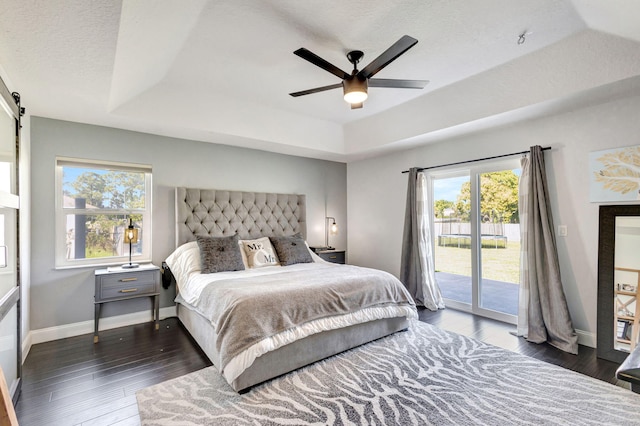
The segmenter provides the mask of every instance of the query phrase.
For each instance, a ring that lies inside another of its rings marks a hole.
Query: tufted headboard
[[[226,236],[238,234],[241,239],[250,239],[266,236],[275,236],[290,235],[300,232],[306,240],[306,216],[305,195],[265,193],[186,188],[176,187],[176,246],[195,240],[195,235]]]

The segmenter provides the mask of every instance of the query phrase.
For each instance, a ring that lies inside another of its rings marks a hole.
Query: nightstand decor
[[[330,250],[335,249],[329,245],[329,234],[333,235],[337,235],[338,233],[338,227],[335,221],[335,218],[331,217],[325,217],[325,249]],[[329,224],[330,219],[332,222],[330,226]]]
[[[124,239],[124,243],[129,243],[129,263],[122,266],[122,268],[129,269],[136,268],[140,265],[132,263],[132,245],[138,242],[138,229],[133,226],[131,216],[129,219],[129,225],[125,231]]]

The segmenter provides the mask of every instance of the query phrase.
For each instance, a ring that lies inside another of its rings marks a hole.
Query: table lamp
[[[124,269],[136,268],[140,266],[136,263],[132,263],[132,245],[138,242],[138,229],[133,226],[131,217],[129,220],[129,226],[125,229],[124,243],[129,243],[129,263],[122,266]]]

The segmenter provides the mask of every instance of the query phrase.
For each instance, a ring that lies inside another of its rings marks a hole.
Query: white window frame
[[[129,262],[129,254],[121,256],[113,256],[101,258],[66,259],[66,214],[113,214],[124,215],[137,214],[142,215],[142,232],[144,236],[142,240],[141,253],[132,259],[137,263],[146,263],[151,262],[152,256],[152,169],[150,165],[64,157],[56,157],[55,178],[55,225],[55,269],[62,269],[82,267],[120,265]],[[63,166],[82,167],[107,170],[143,172],[145,176],[145,209],[82,209],[64,208],[63,185]]]
[[[454,300],[447,299],[445,304],[453,308],[488,318],[511,324],[517,324],[517,316],[482,308],[480,304],[480,289],[479,284],[481,264],[482,266],[480,243],[477,236],[481,234],[481,226],[479,218],[481,207],[478,195],[480,176],[485,173],[503,170],[521,168],[519,159],[513,158],[490,161],[486,161],[465,167],[458,166],[429,172],[428,176],[432,177],[428,203],[433,207],[434,201],[434,191],[433,184],[434,180],[462,176],[469,176],[471,186],[470,190],[471,202],[471,216],[470,224],[472,231],[471,260],[472,272],[472,303],[468,305]],[[432,236],[432,249],[435,254],[435,240]],[[434,228],[434,217],[430,217],[432,230]]]

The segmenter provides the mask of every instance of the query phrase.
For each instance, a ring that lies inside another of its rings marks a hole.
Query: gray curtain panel
[[[568,353],[578,354],[577,335],[573,327],[561,281],[552,214],[547,189],[547,182],[543,152],[540,146],[531,147],[528,182],[528,210],[526,214],[526,224],[521,223],[527,234],[525,251],[528,280],[528,323],[527,340],[537,343],[546,342]]]
[[[402,250],[400,279],[407,288],[417,305],[425,307],[433,311],[445,308],[440,290],[435,280],[435,272],[430,228],[429,224],[430,212],[427,199],[426,178],[422,173],[418,174],[417,168],[411,168],[408,179],[408,186]]]
[[[518,191],[519,193],[518,206],[520,222],[520,240],[521,248],[520,252],[519,293],[518,313],[517,322],[517,335],[527,338],[529,325],[528,319],[529,305],[529,288],[528,245],[527,223],[529,223],[528,214],[530,210],[529,205],[530,160],[528,156],[523,156],[520,161],[521,165],[521,173]]]
[[[422,274],[420,270],[419,251],[417,245],[417,212],[416,207],[417,168],[411,168],[409,172],[406,207],[403,236],[400,278],[418,306],[424,306],[422,290],[420,283],[420,278]]]

